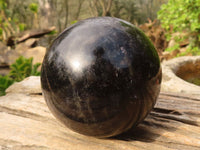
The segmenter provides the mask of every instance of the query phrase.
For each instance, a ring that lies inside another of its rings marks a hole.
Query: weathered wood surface
[[[160,95],[154,110],[147,117],[136,129],[132,129],[128,132],[116,137],[105,139],[98,139],[81,135],[72,131],[65,127],[56,120],[49,111],[40,92],[33,89],[31,93],[29,88],[22,88],[21,92],[18,88],[15,92],[10,92],[5,96],[0,98],[0,149],[4,150],[50,150],[48,149],[57,150],[171,150],[200,150],[200,98],[188,95],[169,93],[160,93]],[[26,87],[26,84],[22,85]]]

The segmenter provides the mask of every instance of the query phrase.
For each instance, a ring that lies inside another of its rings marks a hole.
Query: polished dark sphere
[[[160,90],[161,76],[161,69],[158,55],[153,45],[143,32],[138,29],[133,25],[120,19],[108,17],[101,17],[83,20],[68,28],[55,39],[45,56],[42,66],[41,80],[43,93],[47,104],[49,108],[55,116],[68,127],[73,130],[82,134],[99,137],[110,137],[124,132],[140,123],[144,119],[154,106]]]

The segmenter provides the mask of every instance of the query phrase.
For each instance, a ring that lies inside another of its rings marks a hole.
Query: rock
[[[24,43],[20,43],[18,44],[17,44],[14,50],[19,53],[20,53],[20,54],[24,52],[31,47],[28,46]]]
[[[191,95],[187,96],[183,94],[179,95],[175,95],[171,93],[161,93],[154,110],[148,116],[137,128],[133,129],[119,136],[106,139],[99,139],[78,134],[67,128],[55,119],[48,109],[44,99],[40,92],[41,92],[40,85],[40,77],[29,77],[23,81],[16,83],[7,90],[6,96],[0,97],[0,149],[5,150],[67,150],[65,149],[74,150],[131,150],[131,149],[138,150],[178,150],[176,149],[186,150],[190,149],[195,150],[199,150],[200,144],[199,140],[200,134],[200,122],[199,118],[200,114],[199,110],[200,106],[200,98],[193,98]]]
[[[2,42],[0,42],[0,67],[4,67],[7,66],[6,62],[5,61],[5,56],[4,58],[5,53],[9,50],[6,45]]]
[[[27,94],[25,93],[33,94],[37,94],[42,93],[41,89],[40,78],[36,76],[33,76],[29,77],[20,82],[17,82],[9,87],[6,91],[6,93],[22,93]]]
[[[46,48],[45,47],[37,46],[37,47],[29,49],[28,49],[23,53],[21,54],[25,57],[28,58],[33,57],[33,64],[37,63],[39,63],[37,62],[42,63],[44,56],[46,52]]]
[[[35,47],[37,44],[37,39],[35,38],[31,38],[25,41],[25,45],[29,47]]]
[[[177,43],[177,41],[176,43],[174,39],[171,39],[168,44],[168,47],[166,48],[174,47]]]
[[[186,57],[181,57],[173,59],[168,61],[164,61],[162,64],[162,68],[163,76],[162,80],[161,89],[162,91],[187,93],[189,94],[200,95],[200,86],[195,85],[185,81],[184,79],[180,78],[180,76],[184,76],[184,74],[193,73],[194,73],[195,76],[195,73],[200,75],[200,56],[184,56]],[[183,68],[186,69],[181,71],[181,67],[183,70]]]
[[[40,62],[41,63],[45,54],[46,50],[46,48],[44,47],[39,46],[34,48],[28,48],[27,46],[23,46],[26,44],[22,43],[18,45],[17,49],[13,50],[7,50],[7,51],[4,55],[0,56],[0,66],[8,66],[14,63],[18,57],[23,56],[27,58],[33,57],[33,64],[36,64],[34,63]]]
[[[11,50],[7,51],[3,57],[4,57],[4,63],[9,66],[14,63],[17,58],[21,55],[21,53],[16,51],[17,50]]]
[[[15,49],[8,49],[2,54],[0,58],[0,62],[1,66],[9,66],[13,63],[14,63],[17,58],[22,55],[22,53],[28,49],[29,47],[27,46],[23,43],[19,44],[18,44]]]
[[[7,48],[7,47],[4,43],[0,41],[0,54],[2,54]]]

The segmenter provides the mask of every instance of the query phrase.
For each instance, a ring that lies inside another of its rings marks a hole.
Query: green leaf
[[[32,12],[37,13],[38,11],[38,4],[34,3],[31,3],[29,6],[29,8]]]
[[[33,65],[33,69],[32,70],[31,75],[36,76],[40,75],[40,72],[37,71],[38,69],[41,65],[41,63],[35,63],[37,64]]]
[[[41,72],[37,71],[39,66],[42,64],[38,63],[37,62],[34,66],[33,64],[33,58],[28,58],[28,59],[21,56],[16,60],[16,62],[10,66],[11,72],[10,70],[9,77],[10,77],[16,81],[18,82],[29,76],[34,75],[40,75],[40,73]]]
[[[20,31],[24,31],[26,27],[26,24],[22,23],[19,24],[19,29]]]
[[[14,80],[7,76],[1,76],[0,74],[0,96],[2,96],[6,94],[5,91],[8,87],[14,83]]]
[[[172,37],[173,36],[167,36],[177,32],[181,33],[185,33],[188,35],[187,36],[186,40],[191,42],[190,43],[189,45],[192,47],[196,47],[200,48],[199,40],[200,26],[200,0],[168,0],[168,3],[162,5],[160,10],[157,12],[158,16],[158,18],[160,21],[162,26],[166,31],[166,35],[169,41]],[[176,41],[178,45],[181,41]],[[170,51],[175,48],[169,48]]]

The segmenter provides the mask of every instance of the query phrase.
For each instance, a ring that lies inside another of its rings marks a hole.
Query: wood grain
[[[158,100],[154,109],[139,126],[121,135],[106,139],[100,139],[84,136],[74,132],[66,128],[55,119],[49,111],[44,101],[43,97],[40,93],[36,94],[14,93],[9,93],[5,96],[0,98],[0,149],[13,150],[50,150],[48,149],[57,150],[118,150],[178,150],[200,150],[200,97],[196,96],[179,94],[177,93],[160,93]]]

